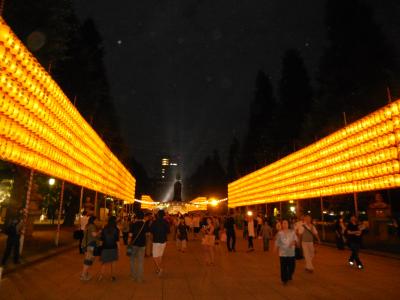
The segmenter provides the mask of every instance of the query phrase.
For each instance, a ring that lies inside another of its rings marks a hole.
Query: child
[[[176,230],[177,236],[177,245],[178,251],[185,252],[187,247],[188,233],[188,227],[186,224],[184,219],[182,217],[179,221],[179,223]]]

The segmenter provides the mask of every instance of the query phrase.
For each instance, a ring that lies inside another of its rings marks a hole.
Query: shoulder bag
[[[308,229],[303,223],[303,228],[308,231],[308,232],[312,234],[313,238],[313,242],[314,244],[317,240],[316,235],[311,231],[313,230]],[[312,225],[313,227],[315,226],[313,225]]]
[[[145,225],[145,222],[143,222],[143,224],[141,228],[135,238],[127,247],[126,254],[127,256],[131,256],[133,252],[133,245],[136,241],[140,235]]]

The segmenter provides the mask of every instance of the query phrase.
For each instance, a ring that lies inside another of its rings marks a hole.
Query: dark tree
[[[56,69],[57,63],[66,59],[69,44],[77,27],[77,19],[74,14],[73,5],[71,0],[37,0],[33,1],[19,0],[5,1],[4,12],[4,18],[12,29],[25,44],[46,69],[52,63],[52,70]]]
[[[324,135],[337,129],[343,125],[343,119],[342,112],[346,112],[348,120],[352,121],[366,114],[387,103],[387,89],[393,81],[396,67],[393,49],[385,39],[380,27],[376,24],[371,9],[363,2],[359,0],[328,0],[326,7],[326,25],[329,44],[321,60],[318,80],[320,88],[310,127],[316,129],[324,126]]]
[[[250,106],[250,113],[248,129],[243,145],[241,156],[240,167],[241,173],[247,173],[263,166],[275,156],[273,152],[274,145],[273,140],[273,127],[276,104],[273,94],[273,89],[269,78],[263,71],[259,71],[257,75],[256,82],[255,96]]]
[[[132,173],[136,180],[135,197],[136,199],[140,199],[142,195],[150,195],[154,194],[151,188],[151,181],[143,165],[137,161],[134,157],[130,157],[127,161],[127,166],[130,172]]]
[[[222,198],[227,195],[227,188],[226,173],[222,166],[218,152],[215,149],[212,156],[207,156],[204,161],[200,164],[196,170],[189,179],[186,179],[189,198],[190,199],[201,196]]]
[[[229,149],[228,157],[227,174],[227,178],[228,182],[231,182],[235,180],[239,177],[239,172],[238,165],[239,157],[240,145],[238,140],[235,136]]]
[[[279,134],[276,138],[279,145],[279,150],[281,154],[287,154],[295,149],[299,139],[306,116],[309,112],[312,104],[313,91],[310,83],[310,79],[302,59],[298,50],[294,49],[290,49],[285,52],[282,61],[282,72],[281,79],[279,83],[279,111],[276,126],[279,130]]]
[[[119,158],[123,160],[127,158],[127,151],[123,140],[120,133],[120,129],[116,111],[110,94],[110,90],[104,64],[104,52],[102,39],[92,19],[87,19],[78,29],[74,37],[71,41],[68,53],[68,59],[62,63],[62,73],[60,76],[60,80],[68,95],[71,100],[76,98],[76,105],[80,112],[98,133],[110,148]]]
[[[114,153],[123,161],[126,156],[126,149],[120,133],[116,112],[111,98],[103,60],[103,51],[102,40],[93,21],[89,20],[80,25],[74,12],[72,0],[38,0],[32,1],[14,0],[5,2],[4,17],[13,30],[45,68],[50,70],[52,76],[71,100],[77,97],[77,107],[83,116],[95,129]],[[26,189],[25,184],[30,171],[15,165],[14,178],[14,185],[10,207],[11,212],[21,207]],[[71,217],[79,205],[79,200],[74,196],[68,206]]]

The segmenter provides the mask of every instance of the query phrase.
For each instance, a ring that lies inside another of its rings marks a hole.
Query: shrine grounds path
[[[100,282],[93,279],[88,282],[80,282],[79,277],[83,258],[75,250],[67,252],[42,262],[5,275],[0,283],[0,300],[29,299],[69,299],[73,300],[130,299],[172,299],[176,300],[203,299],[328,299],[400,299],[400,260],[392,258],[360,254],[366,268],[361,271],[346,265],[349,250],[342,251],[319,245],[315,259],[315,274],[309,274],[304,271],[304,261],[297,262],[294,280],[286,286],[282,285],[279,278],[279,260],[276,252],[262,252],[260,239],[256,241],[256,252],[246,253],[246,242],[239,236],[236,254],[227,252],[224,244],[216,247],[216,265],[212,267],[205,266],[203,262],[202,249],[199,241],[189,241],[187,253],[178,252],[173,242],[168,243],[164,258],[165,264],[165,273],[160,279],[155,274],[151,258],[145,258],[145,281],[141,284],[131,281],[129,275],[129,265],[124,246],[118,264],[117,279],[114,283],[107,277]],[[99,272],[99,263],[96,261],[92,274]]]

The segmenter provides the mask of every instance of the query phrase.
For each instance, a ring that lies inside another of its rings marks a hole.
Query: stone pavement
[[[78,242],[73,239],[73,232],[74,228],[68,228],[62,227],[60,233],[59,247],[55,246],[56,226],[37,226],[31,238],[25,240],[23,252],[20,260],[22,264],[18,265],[13,265],[13,254],[9,257],[8,263],[3,272],[4,273],[12,272],[18,269],[47,258],[74,247],[78,248]],[[0,234],[0,259],[2,259],[5,248],[7,236],[4,234]]]
[[[245,241],[239,238],[238,253],[228,253],[222,245],[217,249],[216,266],[208,267],[204,265],[200,242],[191,240],[187,254],[177,252],[174,243],[169,242],[165,254],[165,273],[161,279],[155,275],[151,258],[145,259],[145,282],[141,284],[129,280],[129,266],[127,257],[123,253],[118,264],[117,281],[112,282],[107,278],[100,282],[93,280],[86,282],[79,282],[82,259],[74,250],[7,275],[0,283],[0,299],[71,299],[75,300],[84,299],[120,299],[242,299],[392,299],[399,299],[400,275],[400,260],[363,254],[362,259],[366,268],[361,271],[345,265],[349,251],[340,251],[329,247],[319,246],[315,261],[315,274],[309,274],[304,271],[304,260],[297,263],[294,281],[283,287],[279,279],[279,264],[277,253],[262,253],[260,240],[256,240],[256,252],[246,253]],[[96,263],[93,272],[98,272],[100,264]]]

